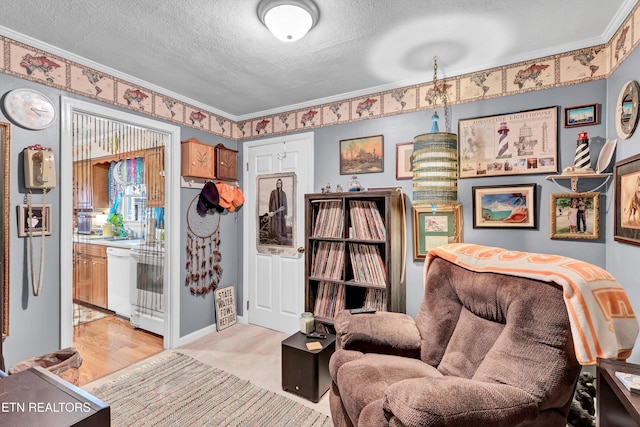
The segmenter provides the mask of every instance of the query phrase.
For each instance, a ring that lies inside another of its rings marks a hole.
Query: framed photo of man
[[[294,255],[297,250],[295,246],[296,234],[297,213],[295,208],[296,204],[296,173],[284,173],[261,175],[257,177],[257,210],[256,214],[257,228],[257,249],[259,253],[286,255]]]

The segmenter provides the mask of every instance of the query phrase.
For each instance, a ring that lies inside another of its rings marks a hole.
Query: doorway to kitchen
[[[87,307],[106,309],[129,321],[134,327],[162,336],[164,349],[174,347],[178,338],[179,324],[179,289],[168,284],[179,282],[179,273],[170,260],[177,258],[179,222],[174,212],[179,212],[179,156],[175,147],[179,147],[180,129],[176,126],[74,99],[62,98],[61,195],[61,347],[73,345],[74,303]]]

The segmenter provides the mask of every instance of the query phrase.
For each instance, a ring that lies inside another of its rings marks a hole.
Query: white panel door
[[[254,324],[287,333],[291,333],[298,329],[298,320],[300,313],[304,311],[304,254],[297,249],[304,247],[304,194],[313,192],[313,133],[308,133],[247,143],[245,149],[245,204],[246,210],[244,214],[245,228],[245,260],[246,270],[245,281],[248,285],[248,322]],[[289,237],[282,246],[274,245],[262,245],[262,233],[267,233],[277,215],[269,216],[268,203],[261,202],[277,187],[258,188],[258,181],[262,187],[269,176],[269,183],[276,183],[278,174],[293,174],[284,178],[286,198],[288,202],[286,210],[286,225],[290,226]],[[295,179],[295,186],[290,185]],[[263,194],[258,198],[258,192]]]

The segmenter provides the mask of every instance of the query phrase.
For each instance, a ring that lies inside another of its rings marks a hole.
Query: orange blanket
[[[629,358],[640,328],[624,288],[614,277],[602,268],[582,261],[557,255],[522,252],[472,244],[456,243],[429,250],[425,264],[425,275],[433,258],[439,257],[475,272],[490,272],[530,278],[547,282],[554,282],[563,287],[563,293],[569,316],[577,360],[583,365],[592,365],[596,363],[596,358],[623,359]]]

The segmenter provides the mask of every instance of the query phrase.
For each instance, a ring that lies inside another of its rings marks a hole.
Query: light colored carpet
[[[328,427],[333,426],[330,418],[323,414],[286,397],[255,386],[250,382],[205,364],[178,352],[166,352],[150,359],[136,368],[125,373],[113,374],[111,378],[90,392],[111,405],[112,426],[255,426]]]
[[[211,333],[178,348],[177,350],[196,359],[201,362],[217,368],[247,380],[258,386],[287,397],[325,414],[330,416],[329,401],[329,392],[325,393],[318,403],[314,403],[309,400],[286,391],[282,390],[282,342],[288,335],[277,331],[253,325],[243,324],[237,324],[218,332]]]

